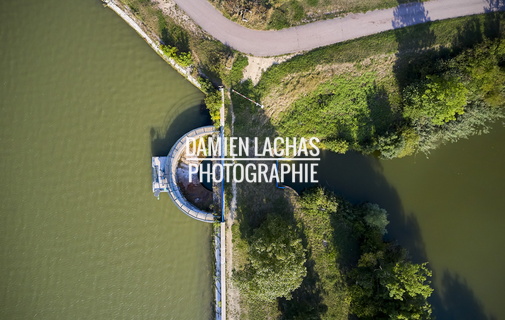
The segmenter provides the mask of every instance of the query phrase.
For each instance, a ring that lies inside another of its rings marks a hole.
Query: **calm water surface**
[[[172,143],[187,130],[208,123],[208,118],[199,106],[203,96],[157,56],[131,28],[98,1],[68,0],[0,1],[0,319],[209,319],[211,312],[212,288],[210,266],[210,225],[195,221],[180,213],[166,195],[158,202],[151,193],[151,154],[167,154]]]

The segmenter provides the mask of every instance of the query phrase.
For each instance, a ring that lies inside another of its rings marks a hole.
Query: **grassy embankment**
[[[312,22],[325,19],[330,19],[350,13],[356,13],[379,9],[391,8],[396,6],[401,3],[413,2],[415,0],[372,0],[368,1],[356,0],[337,0],[333,1],[325,0],[296,0],[244,1],[222,0],[210,0],[213,5],[231,20],[250,28],[257,29],[280,29]]]

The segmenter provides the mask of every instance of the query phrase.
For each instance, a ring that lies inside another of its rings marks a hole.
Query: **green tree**
[[[381,208],[376,204],[368,203],[363,206],[368,210],[364,217],[364,221],[368,224],[367,225],[379,231],[382,236],[387,233],[386,227],[389,223],[387,216],[387,211]]]
[[[503,106],[505,103],[505,69],[503,63],[505,60],[505,40],[501,39],[494,41],[487,41],[480,45],[463,53],[457,57],[449,64],[451,68],[459,69],[467,81],[469,89],[476,98],[482,100],[489,106]]]
[[[430,122],[436,125],[441,125],[452,120],[456,120],[456,115],[464,113],[464,108],[467,104],[468,94],[468,90],[459,77],[446,75],[442,76],[432,75],[427,77],[426,81],[420,85],[415,85],[411,86],[406,89],[406,97],[405,116],[412,119],[415,122]]]
[[[288,223],[279,217],[270,215],[267,219],[255,232],[252,237],[249,247],[249,262],[244,269],[235,273],[234,278],[239,288],[247,293],[253,298],[263,301],[272,301],[279,297],[284,297],[290,299],[292,291],[298,288],[306,274],[305,261],[306,263],[305,251],[295,229]]]
[[[207,94],[204,100],[206,106],[209,111],[211,118],[211,119],[214,123],[218,123],[220,119],[220,109],[222,105],[222,99],[220,91],[216,90],[214,90],[214,91]]]
[[[427,300],[433,292],[428,279],[432,274],[425,264],[415,264],[407,261],[389,248],[384,251],[369,252],[362,255],[358,264],[358,268],[353,271],[351,275],[352,284],[350,290],[352,299],[351,306],[352,312],[362,319],[399,319],[412,320],[431,319],[431,306]]]

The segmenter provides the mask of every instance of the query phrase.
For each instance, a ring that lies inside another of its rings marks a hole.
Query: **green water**
[[[211,226],[191,219],[179,212],[166,195],[158,202],[151,193],[151,154],[167,154],[172,143],[183,133],[208,122],[207,114],[199,106],[203,96],[157,56],[133,30],[110,10],[93,0],[0,1],[0,319],[210,319],[211,313],[212,287],[210,237]]]
[[[505,244],[505,169],[504,165],[505,153],[503,146],[505,139],[505,128],[498,122],[490,134],[474,137],[441,147],[429,156],[419,155],[402,159],[383,161],[353,153],[338,155],[327,152],[323,153],[319,174],[322,184],[353,202],[373,201],[388,210],[390,223],[388,236],[407,248],[416,262],[428,261],[434,272],[434,283],[435,291],[432,300],[437,320],[468,320],[505,319],[505,307],[503,303],[505,296],[505,256],[502,249]]]

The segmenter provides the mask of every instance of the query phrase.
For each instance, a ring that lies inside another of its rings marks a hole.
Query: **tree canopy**
[[[403,258],[398,259],[390,259],[398,255],[391,246],[384,251],[369,252],[362,255],[359,261],[357,269],[353,270],[351,276],[352,284],[350,290],[352,298],[351,306],[352,312],[362,319],[403,319],[407,320],[420,319],[431,319],[431,307],[427,300],[433,291],[428,279],[432,274],[425,264],[415,264]]]
[[[252,297],[264,301],[270,301],[280,297],[291,298],[291,292],[299,287],[306,274],[305,261],[306,263],[305,251],[300,238],[294,227],[281,218],[273,215],[269,215],[266,221],[255,231],[250,242],[249,249],[249,262],[244,269],[235,273],[235,278],[238,286]]]
[[[447,122],[452,120],[456,120],[456,115],[464,113],[464,108],[467,104],[468,90],[459,77],[431,75],[426,77],[426,81],[420,86],[412,86],[407,91],[407,102],[405,108],[405,115],[410,118],[415,122],[421,122],[428,121],[436,125],[442,125]]]

